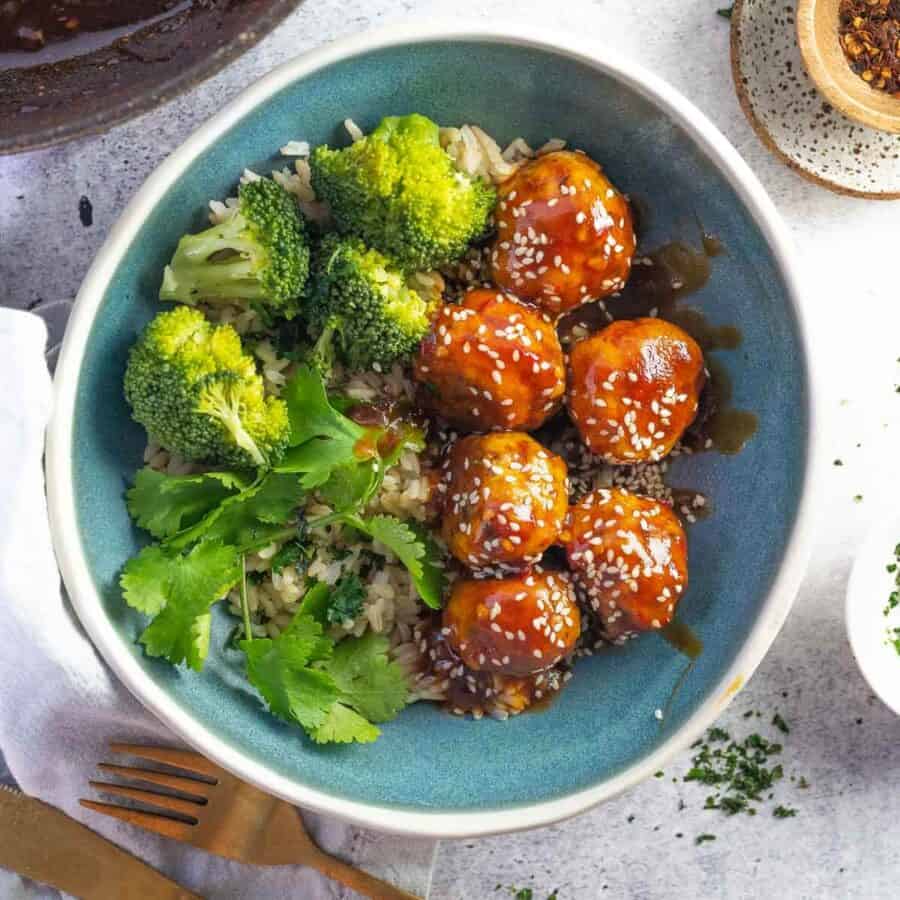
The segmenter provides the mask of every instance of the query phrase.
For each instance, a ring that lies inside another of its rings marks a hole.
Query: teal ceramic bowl
[[[759,663],[788,612],[805,566],[810,532],[809,487],[815,457],[814,394],[801,305],[787,238],[772,205],[748,167],[701,113],[656,77],[614,57],[600,44],[485,28],[424,25],[368,33],[324,48],[288,63],[255,84],[202,127],[154,173],[127,208],[89,272],[79,295],[57,369],[55,411],[48,442],[47,471],[52,523],[60,567],[79,617],[104,658],[139,699],[185,740],[239,776],[292,802],[379,829],[445,837],[483,834],[541,825],[586,809],[654,772],[716,718]],[[320,748],[264,712],[223,645],[230,623],[223,613],[215,624],[211,659],[202,674],[186,673],[144,657],[135,642],[142,623],[120,600],[116,574],[141,541],[128,519],[122,492],[140,462],[145,436],[129,417],[120,386],[128,347],[155,310],[160,273],[179,235],[201,224],[207,199],[228,196],[244,166],[265,172],[276,163],[277,149],[291,139],[335,142],[345,116],[370,129],[382,115],[418,111],[445,123],[476,122],[504,142],[522,134],[532,145],[556,135],[597,157],[620,188],[649,199],[654,210],[641,235],[646,247],[693,233],[698,219],[728,247],[696,302],[714,323],[739,324],[745,336],[740,351],[719,354],[734,383],[735,404],[759,415],[759,432],[737,457],[707,453],[675,461],[672,480],[701,490],[711,498],[716,512],[690,532],[691,587],[679,615],[702,638],[706,650],[669,703],[686,660],[655,634],[580,662],[570,685],[550,708],[507,721],[469,721],[422,703],[406,709],[375,745]]]

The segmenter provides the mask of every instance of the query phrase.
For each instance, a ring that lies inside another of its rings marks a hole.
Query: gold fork
[[[163,792],[115,783],[91,780],[90,785],[100,792],[134,801],[157,810],[152,811],[83,799],[79,801],[84,807],[230,859],[252,864],[273,866],[298,864],[311,867],[365,896],[379,900],[419,900],[415,896],[327,854],[316,845],[305,830],[301,816],[294,807],[234,777],[201,755],[190,751],[162,747],[111,743],[111,752],[126,754],[177,769],[190,774],[177,774],[150,768],[100,763],[98,767],[106,773],[161,788]]]

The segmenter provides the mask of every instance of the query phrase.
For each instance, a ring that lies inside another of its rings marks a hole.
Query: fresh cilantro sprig
[[[286,721],[301,725],[313,740],[319,743],[373,742],[381,732],[373,723],[393,719],[408,701],[408,689],[403,669],[387,657],[387,638],[370,633],[362,638],[347,638],[336,646],[323,634],[320,622],[301,610],[286,629],[276,638],[243,640],[239,645],[246,655],[248,679],[260,694],[273,714]]]
[[[252,480],[241,474],[233,472],[212,472],[199,475],[173,476],[145,467],[137,472],[133,486],[126,494],[129,513],[137,524],[158,539],[170,538],[187,527],[196,524],[228,497],[248,487]]]
[[[300,366],[283,391],[282,396],[287,404],[291,430],[290,447],[275,467],[276,471],[300,474],[303,486],[308,490],[326,484],[334,471],[346,466],[356,466],[377,456],[378,429],[370,429],[359,425],[335,408],[329,400],[322,377],[309,366]]]
[[[326,626],[359,616],[365,592],[358,576],[345,577],[334,588],[318,583],[308,590],[293,623],[276,638],[253,638],[247,590],[246,555],[274,542],[284,543],[272,563],[273,571],[300,564],[308,555],[303,521],[297,519],[297,509],[313,488],[335,511],[332,519],[348,524],[382,544],[408,568],[426,604],[439,606],[443,575],[433,561],[437,557],[426,533],[389,516],[361,517],[359,513],[378,491],[386,471],[407,447],[422,449],[424,436],[414,426],[403,426],[386,441],[387,429],[360,427],[329,399],[320,375],[302,365],[284,390],[291,426],[290,447],[273,469],[254,473],[217,472],[175,477],[146,468],[138,472],[126,500],[134,521],[158,540],[127,562],[120,579],[125,602],[152,619],[139,638],[148,654],[200,670],[209,651],[211,607],[237,584],[240,590],[244,639],[237,644],[246,656],[247,677],[276,716],[301,725],[316,742],[374,741],[380,733],[374,723],[392,719],[407,701],[406,675],[389,657],[387,640],[374,634],[344,640],[336,647],[323,631]]]
[[[440,609],[445,582],[445,574],[438,564],[440,555],[435,543],[426,530],[417,523],[402,521],[390,515],[377,515],[365,518],[353,513],[329,515],[309,521],[309,527],[314,528],[327,524],[340,523],[351,527],[381,544],[406,567],[423,602],[432,609]]]
[[[215,541],[203,541],[187,554],[169,552],[157,545],[151,545],[130,561],[121,579],[124,596],[129,605],[155,618],[139,637],[149,656],[166,658],[174,664],[185,663],[195,670],[201,669],[208,650],[210,626],[210,608],[238,580],[240,573],[240,557],[234,548]]]

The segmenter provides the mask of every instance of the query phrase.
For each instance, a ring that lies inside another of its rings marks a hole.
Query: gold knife
[[[59,810],[10,788],[0,785],[0,866],[37,881],[60,889],[85,900],[203,900],[199,896],[184,889],[149,866]]]

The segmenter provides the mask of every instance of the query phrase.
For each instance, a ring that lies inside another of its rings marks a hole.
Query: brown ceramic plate
[[[17,152],[51,145],[104,130],[172,98],[215,73],[259,41],[304,0],[195,0],[179,4],[169,13],[119,34],[104,45],[83,53],[86,44],[77,39],[52,46],[54,61],[31,65],[23,53],[0,55],[0,154]],[[94,35],[94,43],[102,43],[101,35]]]
[[[900,153],[897,135],[862,124],[848,117],[821,92],[806,68],[799,45],[795,7],[784,0],[734,0],[731,29],[731,53],[734,82],[743,111],[763,143],[797,173],[816,184],[845,195],[877,199],[900,199]],[[847,77],[859,81],[860,88],[877,97],[878,92],[866,86],[841,59]]]

